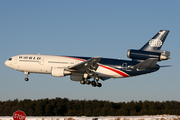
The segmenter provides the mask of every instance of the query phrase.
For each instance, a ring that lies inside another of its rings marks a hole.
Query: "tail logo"
[[[162,45],[162,41],[159,39],[152,39],[149,41],[149,45],[152,47],[161,47]]]

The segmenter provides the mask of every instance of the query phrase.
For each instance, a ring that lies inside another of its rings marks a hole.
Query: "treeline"
[[[5,101],[0,101],[0,116],[12,116],[15,111],[20,110],[24,111],[27,116],[127,116],[148,115],[167,114],[176,115],[180,115],[180,102],[174,101],[157,102],[151,101],[140,101],[122,102],[116,103],[107,101],[89,100],[70,100],[66,98],[57,98],[55,99],[49,99],[31,100],[27,99],[23,100],[20,100],[16,99],[12,101],[11,100]]]

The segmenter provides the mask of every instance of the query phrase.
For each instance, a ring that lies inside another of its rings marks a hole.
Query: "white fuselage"
[[[28,54],[24,55],[19,55],[11,57],[10,59],[5,62],[5,65],[13,69],[24,72],[29,73],[38,73],[51,74],[52,68],[67,68],[76,64],[81,63],[79,62],[84,62],[85,60],[73,57],[63,56],[45,55],[41,55]],[[106,65],[99,64],[99,66],[97,70],[95,71],[98,75],[100,77],[109,77],[116,78],[125,77],[129,77],[124,72],[114,69]],[[124,76],[125,74],[126,76]]]

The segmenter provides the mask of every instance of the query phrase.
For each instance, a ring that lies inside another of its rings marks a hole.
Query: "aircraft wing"
[[[75,71],[78,70],[95,70],[96,71],[99,65],[97,64],[101,59],[103,57],[92,57],[92,58],[80,63],[73,66],[71,66],[67,69],[71,71],[72,69],[72,71],[75,70]]]
[[[156,64],[158,60],[158,58],[151,58],[147,59],[140,63],[134,66],[133,67],[133,68],[140,69],[151,69],[155,68]]]

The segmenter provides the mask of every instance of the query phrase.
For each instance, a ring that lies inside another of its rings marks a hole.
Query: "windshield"
[[[11,58],[7,59],[10,61],[13,59]]]

